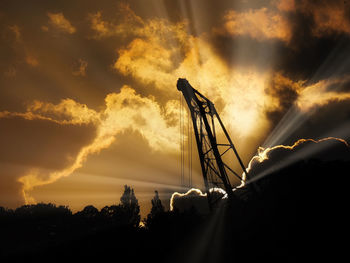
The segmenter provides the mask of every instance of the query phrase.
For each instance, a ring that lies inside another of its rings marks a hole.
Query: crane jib
[[[182,92],[189,110],[192,121],[193,128],[196,140],[201,168],[210,208],[212,209],[217,199],[212,196],[211,189],[220,188],[225,190],[229,198],[234,199],[233,191],[233,187],[230,181],[230,176],[239,179],[238,185],[244,185],[244,181],[248,174],[244,165],[214,105],[211,101],[191,86],[187,80],[183,78],[179,78],[177,82],[177,89]],[[229,163],[222,158],[231,153],[237,162],[237,166],[234,170]],[[218,137],[218,131],[221,131],[219,139]],[[218,140],[224,140],[224,143],[218,142]]]

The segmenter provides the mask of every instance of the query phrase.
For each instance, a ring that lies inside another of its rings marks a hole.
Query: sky
[[[207,0],[112,0],[88,1],[0,0],[0,206],[14,208],[26,203],[47,202],[69,206],[74,212],[92,204],[98,208],[118,203],[125,183],[134,188],[143,214],[148,213],[154,192],[158,190],[162,199],[167,201],[174,191],[186,192],[191,185],[180,185],[180,143],[179,127],[180,95],[176,87],[177,78],[186,78],[192,86],[213,101],[246,167],[255,155],[279,145],[292,145],[302,138],[317,140],[334,137],[350,142],[350,5],[348,1],[264,0],[217,1]],[[193,187],[204,189],[197,153],[193,151]]]

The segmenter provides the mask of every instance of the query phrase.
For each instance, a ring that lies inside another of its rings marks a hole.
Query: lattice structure
[[[208,198],[209,205],[211,209],[215,205],[216,201],[211,193],[210,189],[215,188],[221,188],[225,190],[229,198],[234,198],[230,178],[231,175],[237,177],[239,182],[243,180],[242,176],[243,172],[247,175],[246,169],[232,141],[217,112],[213,103],[190,85],[188,80],[179,78],[177,84],[177,89],[182,92],[190,112],[197,145],[202,172]],[[233,152],[233,156],[238,162],[239,170],[234,170],[231,165],[223,160],[224,156],[229,154]],[[217,129],[221,129],[223,136],[220,136],[220,142],[218,142]]]

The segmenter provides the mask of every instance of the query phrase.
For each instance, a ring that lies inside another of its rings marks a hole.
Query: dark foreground
[[[144,227],[137,227],[135,217],[130,221],[130,214],[124,214],[116,208],[112,211],[106,210],[99,212],[90,207],[83,212],[72,215],[67,208],[62,207],[43,210],[31,208],[31,212],[11,213],[5,209],[0,210],[1,250],[1,262],[63,262],[67,261],[80,262],[88,261],[102,262],[177,262],[300,262],[322,260],[332,262],[340,260],[347,261],[348,256],[349,220],[348,189],[347,178],[350,173],[350,163],[338,161],[324,163],[316,160],[299,162],[285,169],[265,177],[259,181],[260,193],[251,195],[247,201],[237,201],[232,204],[221,204],[212,215],[203,216],[193,209],[185,212],[170,212],[158,211],[149,216]]]

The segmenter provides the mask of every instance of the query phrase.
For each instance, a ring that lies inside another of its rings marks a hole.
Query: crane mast
[[[233,192],[233,188],[231,184],[229,175],[236,176],[241,183],[243,180],[242,176],[243,172],[247,177],[247,171],[230,137],[219,116],[213,103],[198,91],[192,87],[186,79],[179,78],[177,82],[177,89],[182,92],[190,112],[197,145],[200,162],[210,210],[214,207],[216,201],[211,189],[220,188],[225,190],[230,200],[235,199]],[[241,171],[241,175],[232,168],[229,164],[224,161],[222,157],[231,152],[233,152],[235,158],[238,162]],[[216,120],[224,136],[224,143],[218,142],[218,139],[215,124]]]

